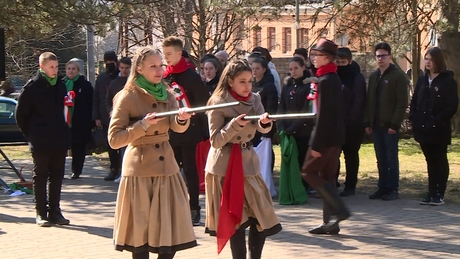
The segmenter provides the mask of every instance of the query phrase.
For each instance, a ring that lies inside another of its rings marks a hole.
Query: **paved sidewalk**
[[[321,219],[321,203],[319,199],[310,199],[308,203],[300,206],[281,206],[275,203],[275,208],[283,227],[283,231],[267,239],[262,258],[273,259],[304,258],[400,258],[460,258],[460,204],[448,204],[439,207],[421,206],[414,200],[402,199],[390,202],[369,200],[365,194],[358,194],[345,200],[353,214],[349,221],[342,222],[340,236],[313,236],[308,233],[308,229],[320,223]],[[64,180],[61,206],[64,214],[71,221],[71,225],[61,227],[41,228],[35,225],[35,215],[31,195],[12,197],[0,192],[0,244],[1,258],[39,259],[90,258],[131,258],[131,253],[114,251],[112,244],[112,230],[117,184],[103,181],[106,172],[93,157],[88,157],[84,170],[83,178],[78,180]],[[215,238],[204,234],[204,225],[195,228],[199,247],[178,252],[175,258],[184,259],[231,258],[229,244],[224,250],[221,255],[217,257],[217,247]],[[21,160],[15,162],[18,167],[24,166],[25,177],[31,180],[31,161]],[[0,170],[0,177],[9,183],[17,181],[13,171]],[[66,175],[68,179],[70,174],[68,169]],[[204,205],[203,196],[200,203]]]

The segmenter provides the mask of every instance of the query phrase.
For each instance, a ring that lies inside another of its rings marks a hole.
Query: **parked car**
[[[20,131],[17,125],[15,117],[15,112],[17,101],[11,98],[5,97],[0,97],[0,143],[23,142],[27,141],[23,135]]]

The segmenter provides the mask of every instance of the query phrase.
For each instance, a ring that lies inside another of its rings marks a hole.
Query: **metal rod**
[[[231,107],[239,105],[239,102],[233,102],[229,103],[225,103],[213,105],[205,106],[194,108],[187,108],[184,110],[188,113],[200,113],[205,112],[209,110]],[[155,114],[155,118],[160,118],[170,116],[178,115],[178,110],[174,111],[170,111],[166,112],[158,113]]]
[[[291,114],[285,114],[269,115],[268,118],[271,119],[296,119],[309,118],[313,118],[317,115],[314,113],[295,113]],[[247,120],[256,120],[260,119],[260,115],[253,115],[251,116],[245,116],[244,119]]]

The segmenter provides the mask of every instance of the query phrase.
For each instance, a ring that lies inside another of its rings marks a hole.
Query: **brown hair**
[[[228,82],[228,78],[233,80],[239,75],[243,72],[247,71],[252,73],[252,69],[251,68],[246,60],[239,60],[237,61],[233,61],[225,67],[222,74],[220,78],[217,86],[215,90],[209,100],[207,104],[207,105],[211,105],[212,104],[214,99],[219,98],[225,98],[229,91],[230,86]]]
[[[431,56],[433,62],[434,68],[434,73],[440,73],[446,71],[446,64],[442,51],[439,47],[432,47],[426,52],[425,57],[425,59],[428,54]],[[431,72],[425,68],[425,74],[429,74]]]
[[[44,65],[47,61],[51,60],[56,61],[58,61],[58,59],[56,55],[54,53],[50,52],[46,52],[42,53],[39,57],[39,63],[40,65]]]
[[[216,75],[222,73],[222,66],[219,61],[216,61],[218,60],[211,58],[209,58],[205,60],[204,63],[205,64],[209,62],[210,63],[215,67],[216,71]]]
[[[171,36],[165,39],[164,40],[162,44],[163,47],[175,47],[176,50],[182,50],[183,48],[183,43],[181,39],[177,37],[173,36]]]
[[[134,89],[135,85],[135,80],[139,74],[137,71],[138,66],[140,66],[148,56],[155,55],[161,55],[160,51],[150,46],[144,46],[146,47],[142,47],[137,50],[134,56],[133,61],[131,68],[130,74],[127,80],[125,89],[130,90]],[[164,82],[162,83],[166,85]]]

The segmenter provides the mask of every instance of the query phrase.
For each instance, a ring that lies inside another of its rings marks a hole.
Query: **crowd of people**
[[[65,225],[71,222],[61,214],[60,196],[67,149],[72,151],[71,179],[79,179],[83,171],[87,144],[90,140],[93,127],[102,127],[109,147],[110,170],[104,180],[119,182],[115,215],[114,236],[115,249],[131,251],[133,258],[149,258],[149,252],[157,253],[159,258],[173,258],[176,252],[197,245],[193,227],[201,223],[200,188],[200,174],[204,174],[206,201],[205,232],[216,236],[219,253],[229,240],[233,258],[246,258],[245,229],[249,227],[249,258],[260,258],[266,238],[283,230],[272,206],[272,197],[278,196],[280,204],[303,204],[309,195],[319,195],[323,202],[323,222],[309,231],[313,234],[339,234],[339,222],[351,216],[341,197],[354,196],[358,179],[360,146],[365,133],[372,135],[379,173],[378,188],[369,199],[398,200],[399,178],[398,143],[400,126],[409,104],[405,74],[392,64],[391,47],[386,43],[377,43],[374,50],[378,67],[366,81],[350,50],[323,38],[309,49],[297,48],[288,64],[290,74],[281,80],[267,48],[257,47],[244,59],[229,60],[229,54],[224,50],[199,58],[199,66],[195,66],[179,38],[170,36],[163,41],[161,52],[148,46],[138,49],[133,58],[125,57],[119,59],[114,51],[104,53],[105,72],[98,76],[94,87],[82,76],[78,62],[67,62],[65,78],[58,75],[58,59],[51,51],[40,54],[38,74],[24,86],[18,101],[16,116],[18,125],[29,143],[34,163],[34,192],[38,226]],[[415,140],[419,142],[426,159],[428,171],[428,193],[419,204],[442,205],[449,172],[447,148],[451,140],[450,120],[456,112],[458,104],[457,85],[451,71],[447,70],[441,49],[433,47],[425,54],[425,74],[418,80],[410,106],[410,120],[413,126]],[[278,194],[273,185],[274,154],[272,146],[279,141],[281,148],[281,168]],[[238,106],[209,110],[205,113],[189,114],[186,109],[238,101]],[[272,121],[269,114],[292,114],[311,113],[314,117]],[[197,164],[197,145],[208,143],[207,159],[203,169]],[[340,167],[340,154],[344,153],[346,178],[343,190],[337,190]],[[176,116],[156,117],[158,112],[177,111]],[[245,115],[258,115],[259,120],[245,120]]]

